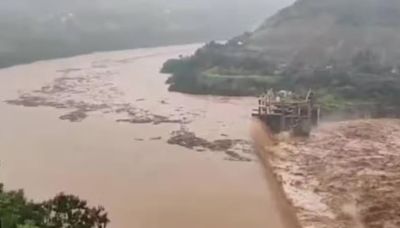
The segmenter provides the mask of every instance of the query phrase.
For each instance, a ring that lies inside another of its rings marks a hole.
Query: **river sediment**
[[[248,134],[249,112],[256,101],[252,98],[234,98],[203,96],[191,96],[169,92],[165,84],[167,76],[159,73],[162,64],[168,59],[193,53],[199,45],[189,45],[94,54],[64,59],[45,61],[0,70],[0,111],[2,115],[0,122],[0,154],[1,158],[0,179],[11,189],[23,188],[30,198],[43,200],[60,192],[72,193],[104,206],[110,214],[111,228],[140,227],[154,228],[203,227],[228,227],[233,228],[248,227],[261,228],[269,225],[272,218],[264,216],[274,213],[268,206],[268,190],[257,164],[251,151]]]

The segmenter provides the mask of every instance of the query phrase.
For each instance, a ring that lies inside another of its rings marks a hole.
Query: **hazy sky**
[[[84,15],[96,15],[100,14],[107,15],[125,15],[136,16],[135,20],[142,19],[159,17],[165,14],[169,14],[173,17],[185,18],[180,21],[182,22],[186,21],[196,23],[213,23],[218,24],[222,20],[229,20],[232,22],[224,26],[237,26],[239,32],[244,29],[245,24],[249,28],[254,28],[261,24],[264,20],[279,10],[293,3],[296,0],[0,0],[0,16],[5,20],[16,18],[30,18],[34,20],[46,20],[53,17],[58,17],[73,16],[77,14]]]
[[[30,60],[43,55],[44,50],[48,51],[45,58],[52,58],[55,54],[64,56],[65,51],[69,54],[102,50],[110,50],[192,42],[205,42],[218,39],[229,39],[248,31],[252,31],[262,24],[264,20],[296,0],[0,0],[0,62],[9,65],[15,62]]]
[[[0,9],[15,8],[46,7],[67,7],[72,6],[110,8],[116,8],[121,6],[125,6],[141,4],[149,4],[170,5],[174,7],[178,6],[195,8],[196,7],[203,7],[207,6],[211,8],[215,6],[219,6],[224,5],[228,7],[226,8],[231,8],[231,6],[240,5],[246,5],[250,8],[252,4],[255,7],[262,5],[272,9],[276,10],[283,7],[288,5],[296,0],[33,0],[0,0]]]

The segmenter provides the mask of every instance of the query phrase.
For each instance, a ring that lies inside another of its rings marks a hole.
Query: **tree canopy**
[[[0,220],[3,228],[105,228],[110,221],[103,207],[90,207],[85,200],[82,200],[77,196],[61,193],[49,200],[43,202],[37,203],[27,199],[26,198],[22,190],[14,191],[8,191],[4,190],[4,185],[0,183]]]

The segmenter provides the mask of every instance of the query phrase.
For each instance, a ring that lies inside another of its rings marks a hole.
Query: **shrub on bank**
[[[6,228],[59,228],[63,227],[68,228],[105,228],[109,222],[108,216],[103,207],[90,207],[87,202],[74,195],[67,195],[62,193],[51,199],[40,203],[36,203],[26,198],[22,190],[14,191],[6,191],[3,184],[0,184],[0,217],[1,227]]]

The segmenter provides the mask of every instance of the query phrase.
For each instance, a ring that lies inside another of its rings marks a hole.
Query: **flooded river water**
[[[101,204],[109,211],[112,228],[176,228],[267,227],[269,221],[268,192],[260,168],[253,155],[244,149],[248,147],[249,117],[250,111],[256,103],[255,98],[233,98],[202,96],[194,96],[168,92],[164,82],[168,76],[158,73],[165,60],[194,52],[198,45],[188,45],[93,54],[65,59],[39,62],[0,70],[0,178],[11,189],[24,188],[28,197],[38,200],[46,199],[62,191],[79,195],[94,205]],[[167,143],[173,134],[193,135],[184,139],[196,145],[181,146]],[[241,140],[230,148],[218,148],[206,142],[217,140],[228,145],[230,139]]]

